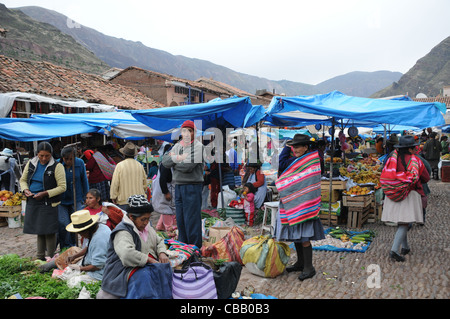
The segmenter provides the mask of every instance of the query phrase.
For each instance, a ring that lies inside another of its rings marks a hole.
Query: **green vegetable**
[[[19,293],[24,298],[37,296],[49,299],[77,299],[80,292],[84,285],[94,299],[101,286],[101,281],[89,284],[81,283],[81,288],[70,288],[65,281],[51,277],[51,273],[40,273],[35,262],[27,258],[20,258],[18,255],[12,254],[0,256],[0,299],[5,299],[15,294]]]

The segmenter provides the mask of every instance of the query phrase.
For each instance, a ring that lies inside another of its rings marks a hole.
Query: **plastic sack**
[[[218,270],[213,272],[214,279],[216,286],[218,299],[226,299],[230,298],[232,294],[235,290],[239,282],[242,269],[242,265],[235,261],[231,262],[225,262]]]
[[[273,278],[283,273],[290,256],[290,249],[288,245],[282,242],[278,242],[269,235],[265,236],[256,236],[249,239],[244,242],[240,250],[240,255],[243,263],[250,272],[256,275],[271,278]]]
[[[217,242],[211,245],[206,247],[202,245],[201,251],[201,255],[205,257],[211,257],[215,259],[225,259],[229,261],[236,261],[242,264],[242,261],[239,253],[242,245],[244,241],[244,234],[242,230],[238,227],[234,226],[226,235]]]
[[[226,185],[222,187],[222,192],[219,192],[218,197],[217,205],[217,209],[228,207],[228,205],[231,201],[236,199],[237,197],[236,192],[230,189],[228,185]],[[222,194],[223,192],[223,196],[224,206],[222,203]]]

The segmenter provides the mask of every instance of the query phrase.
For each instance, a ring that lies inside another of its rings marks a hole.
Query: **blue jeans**
[[[74,204],[68,205],[64,205],[62,204],[58,205],[58,218],[59,226],[58,237],[58,241],[61,250],[65,248],[68,248],[75,245],[76,243],[72,234],[66,230],[66,226],[72,222],[70,217],[73,212],[83,209],[84,205],[83,202],[78,202],[75,211],[73,205]]]
[[[186,185],[175,185],[175,197],[176,213],[178,233],[178,241],[188,244],[196,245],[200,249],[202,246],[201,213],[202,197],[202,192],[203,184],[190,184]]]

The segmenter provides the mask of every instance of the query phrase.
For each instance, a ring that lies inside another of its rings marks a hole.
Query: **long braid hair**
[[[410,149],[412,148],[404,147],[406,148],[399,148],[398,151],[398,157],[400,160],[402,164],[405,169],[405,171],[407,170],[407,166],[405,158],[405,155],[411,155]],[[398,167],[397,165],[397,169],[398,171]]]

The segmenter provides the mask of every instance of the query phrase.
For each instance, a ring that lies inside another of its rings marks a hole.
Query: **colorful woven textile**
[[[304,222],[317,217],[321,207],[321,173],[320,158],[318,152],[314,151],[306,154],[295,160],[280,176],[275,183],[279,193],[280,199],[280,216],[281,224],[290,226]]]
[[[406,171],[401,172],[397,171],[398,153],[396,149],[390,158],[388,159],[380,177],[380,183],[384,193],[391,200],[396,202],[401,201],[406,198],[414,184],[418,182],[420,174],[419,171],[422,163],[416,156],[412,155],[407,165]]]
[[[106,179],[111,180],[116,165],[115,165],[113,160],[108,156],[108,159],[99,152],[95,152],[92,156],[93,156]]]
[[[194,253],[198,253],[199,255],[200,251],[197,246],[191,244],[187,244],[173,239],[165,239],[165,241],[164,241],[166,245],[169,245],[169,250],[178,251],[179,253],[183,253],[188,258],[190,258]]]

